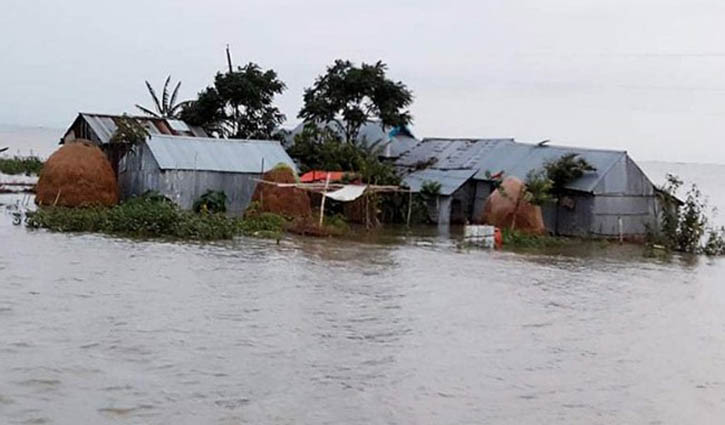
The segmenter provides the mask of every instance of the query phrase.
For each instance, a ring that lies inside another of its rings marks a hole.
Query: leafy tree
[[[171,76],[169,75],[165,82],[162,93],[162,98],[159,99],[154,89],[148,81],[145,82],[150,95],[154,103],[154,110],[145,107],[137,104],[135,106],[145,114],[159,118],[169,118],[174,119],[178,118],[181,111],[187,102],[176,103],[177,96],[181,85],[179,80],[170,96],[169,93],[169,85],[171,81]]]
[[[342,171],[356,173],[365,183],[383,185],[398,185],[400,180],[391,164],[380,161],[379,156],[381,148],[376,143],[368,145],[349,143],[344,142],[335,132],[325,128],[321,129],[311,126],[306,126],[302,133],[298,134],[293,145],[288,151],[291,157],[295,159],[303,172],[314,170]]]
[[[527,175],[524,185],[524,190],[523,199],[528,202],[534,205],[541,206],[553,200],[553,196],[551,194],[553,183],[544,172],[532,170]]]
[[[556,211],[555,228],[555,233],[558,234],[559,216],[559,208],[562,198],[567,194],[567,186],[574,181],[580,178],[587,172],[591,172],[596,171],[596,168],[590,164],[583,158],[578,158],[579,155],[575,153],[569,153],[561,156],[559,159],[545,163],[544,166],[545,175],[551,183],[550,193],[557,205]]]
[[[660,197],[661,213],[659,229],[648,229],[648,242],[663,246],[667,249],[692,254],[725,255],[725,227],[716,228],[709,225],[710,220],[707,214],[708,208],[707,200],[696,185],[692,185],[686,194],[684,202],[680,202],[675,196],[685,182],[668,173],[666,184],[660,188]],[[715,208],[710,212],[715,214]]]
[[[566,186],[572,182],[580,178],[587,172],[596,171],[596,168],[590,164],[583,158],[578,158],[578,154],[574,153],[570,153],[565,155],[554,161],[549,161],[544,165],[544,169],[548,178],[552,184],[551,186],[552,194],[557,197],[563,196],[566,191]]]
[[[412,103],[413,97],[412,93],[403,83],[390,80],[386,75],[387,65],[379,61],[372,65],[363,63],[359,68],[349,61],[337,60],[328,68],[325,74],[317,78],[312,87],[305,90],[303,107],[298,116],[309,123],[320,124],[335,123],[344,137],[344,142],[355,142],[362,125],[371,120],[380,120],[383,126],[403,126],[409,124],[413,118],[406,108]]]
[[[102,147],[108,158],[114,172],[117,177],[120,160],[127,154],[133,150],[135,146],[145,142],[149,135],[148,131],[136,120],[125,114],[114,121],[117,127],[110,139],[108,144],[103,145]]]
[[[249,139],[267,139],[272,138],[276,128],[285,121],[285,116],[272,103],[275,96],[282,93],[286,87],[273,70],[264,71],[256,64],[250,63],[234,72],[217,73],[213,87],[209,87],[199,93],[197,100],[188,103],[182,110],[181,117],[190,124],[202,126],[209,133],[218,132],[222,137]]]
[[[147,130],[136,120],[125,114],[114,121],[117,127],[113,134],[109,140],[109,144],[120,144],[130,146],[137,145],[144,142],[148,138],[149,134]]]

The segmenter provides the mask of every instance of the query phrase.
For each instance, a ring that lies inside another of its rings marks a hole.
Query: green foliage
[[[348,232],[350,228],[344,215],[340,214],[336,214],[325,218],[324,224],[332,235],[340,235],[344,234]]]
[[[707,215],[708,205],[703,195],[697,186],[693,184],[687,192],[684,203],[680,206],[676,197],[677,191],[683,186],[683,181],[672,175],[667,175],[667,182],[661,189],[660,201],[662,208],[659,230],[648,229],[647,238],[649,243],[663,246],[669,250],[692,254],[703,253],[707,255],[725,255],[725,228],[712,228],[708,226],[710,221]],[[707,235],[705,243],[701,243]]]
[[[546,174],[552,185],[551,189],[552,193],[555,197],[561,197],[566,191],[566,186],[572,182],[582,177],[587,172],[592,172],[597,170],[583,158],[577,158],[578,154],[572,153],[564,155],[556,160],[545,163],[544,168]]]
[[[525,191],[523,199],[531,204],[540,206],[554,199],[551,193],[553,185],[552,181],[547,176],[545,172],[532,170],[527,175],[525,182]]]
[[[22,157],[16,156],[12,158],[0,158],[0,173],[11,175],[23,174],[28,176],[33,175],[39,175],[44,163],[39,157],[35,156]]]
[[[287,225],[287,221],[281,216],[272,213],[264,212],[266,213],[254,214],[247,214],[243,220],[239,220],[236,222],[239,233],[248,236],[259,236],[267,238],[274,238],[279,239]]]
[[[661,237],[659,242],[663,244],[667,249],[673,250],[678,248],[678,238],[680,218],[679,217],[679,207],[676,196],[678,191],[684,183],[684,182],[674,175],[668,174],[665,186],[661,188],[662,193],[661,200],[662,210],[660,220],[660,227]],[[655,231],[649,239],[653,240],[658,237]]]
[[[237,235],[280,236],[284,228],[284,218],[271,214],[264,214],[246,219],[229,218],[222,214],[205,213],[197,214],[182,210],[162,196],[151,192],[142,196],[131,199],[117,206],[109,208],[97,207],[81,208],[48,207],[40,209],[28,219],[28,226],[35,228],[45,228],[53,231],[68,232],[95,232],[134,237],[160,237],[190,240],[207,240],[230,239]]]
[[[109,141],[110,144],[115,145],[124,145],[132,146],[144,143],[149,136],[148,131],[136,120],[125,114],[115,121],[117,128]]]
[[[213,87],[209,87],[199,93],[197,100],[187,103],[181,113],[181,118],[191,124],[200,126],[210,133],[217,132],[224,137],[246,139],[272,139],[276,128],[286,119],[278,108],[272,105],[275,96],[282,93],[286,87],[273,70],[264,71],[256,64],[250,63],[234,72],[217,73]]]
[[[226,204],[228,198],[223,191],[214,191],[210,190],[205,193],[196,201],[194,203],[192,208],[195,212],[216,213],[224,213],[227,211]]]
[[[289,149],[288,153],[299,165],[302,172],[313,170],[340,171],[355,173],[365,183],[383,185],[398,185],[400,180],[391,164],[380,161],[379,156],[379,149],[375,146],[369,146],[362,143],[349,143],[342,140],[333,132],[328,129],[320,129],[313,125],[307,125],[301,133],[296,136],[294,145]]]
[[[700,241],[705,233],[708,220],[705,212],[707,205],[699,189],[693,184],[687,193],[684,205],[680,208],[679,221],[679,226],[676,241],[679,250],[689,253],[693,253],[697,252],[700,246]]]
[[[710,256],[716,256],[725,255],[725,227],[721,227],[717,229],[710,229],[708,232],[708,236],[705,244],[702,249],[704,254]]]
[[[502,231],[503,247],[524,248],[542,248],[562,246],[568,242],[566,239],[544,235],[534,235],[525,233],[509,228],[504,228]]]
[[[410,90],[403,83],[390,80],[386,77],[387,65],[379,61],[372,65],[363,63],[360,67],[353,65],[350,61],[336,60],[332,66],[328,67],[325,74],[317,78],[312,87],[305,90],[303,107],[298,116],[307,122],[317,124],[335,123],[344,136],[344,141],[349,142],[356,140],[361,126],[371,120],[379,120],[384,127],[396,127],[408,125],[413,118],[406,109],[412,102],[413,96]]]
[[[433,223],[430,212],[434,204],[436,203],[442,187],[439,182],[431,181],[424,181],[421,187],[421,190],[413,195],[411,213],[411,224],[429,224]],[[405,195],[405,204],[400,201],[399,209],[407,212],[408,195]]]
[[[424,181],[421,187],[421,192],[420,190],[421,195],[428,199],[433,199],[440,194],[442,186],[440,182],[432,181]]]
[[[165,82],[162,93],[162,97],[160,100],[155,91],[149,82],[145,80],[146,86],[153,101],[155,111],[137,104],[135,106],[143,113],[153,117],[177,119],[178,118],[182,108],[186,105],[187,102],[176,103],[177,96],[181,85],[179,80],[170,96],[169,93],[169,85],[172,77],[169,75]]]

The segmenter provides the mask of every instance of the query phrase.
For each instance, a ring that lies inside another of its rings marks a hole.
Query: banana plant
[[[180,80],[176,85],[170,96],[169,94],[169,85],[171,81],[171,76],[169,75],[166,80],[163,88],[161,100],[157,95],[156,92],[150,83],[146,80],[145,82],[150,95],[153,101],[155,110],[136,104],[136,107],[145,114],[157,118],[163,118],[178,119],[182,108],[189,102],[187,101],[176,103],[177,97],[181,84]]]

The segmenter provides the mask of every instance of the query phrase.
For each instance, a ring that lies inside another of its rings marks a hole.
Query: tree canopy
[[[200,126],[210,133],[217,132],[223,137],[249,139],[269,139],[280,124],[284,123],[285,117],[273,103],[274,97],[285,90],[286,86],[278,77],[274,70],[263,70],[256,64],[250,62],[236,71],[217,74],[213,86],[207,88],[199,93],[197,100],[191,102],[182,110],[181,118],[190,124]]]
[[[384,127],[390,126],[395,127],[408,125],[413,119],[407,108],[412,102],[413,94],[402,82],[389,79],[386,75],[387,65],[380,61],[372,65],[363,63],[359,68],[349,61],[337,60],[328,68],[325,74],[317,78],[312,87],[305,90],[303,107],[298,116],[309,123],[319,124],[336,123],[346,142],[355,142],[362,125],[371,120],[379,120]]]
[[[551,191],[554,196],[558,197],[565,193],[567,185],[583,176],[587,172],[591,172],[596,171],[596,168],[587,162],[584,158],[579,158],[577,153],[570,153],[562,156],[556,160],[545,163],[544,168],[546,175],[551,182]]]
[[[380,149],[376,144],[368,145],[349,143],[344,142],[333,132],[326,128],[320,129],[313,126],[307,126],[303,131],[295,137],[295,141],[288,151],[289,155],[297,162],[302,172],[313,170],[342,171],[357,173],[364,182],[372,184],[384,184],[397,185],[400,181],[392,165],[379,160]]]

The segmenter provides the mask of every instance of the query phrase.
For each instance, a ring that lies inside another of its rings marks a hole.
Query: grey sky
[[[381,59],[389,64],[391,76],[404,81],[415,92],[414,129],[419,137],[515,137],[526,142],[550,138],[556,143],[628,150],[637,159],[725,162],[725,75],[725,2],[718,0],[581,0],[409,1],[257,0],[235,1],[209,0],[106,1],[96,0],[3,0],[0,9],[0,123],[65,127],[78,111],[132,112],[133,103],[149,104],[143,81],[159,86],[168,73],[183,81],[182,94],[186,99],[211,82],[214,73],[224,67],[224,45],[230,42],[237,65],[249,60],[276,69],[289,88],[277,101],[292,126],[301,105],[302,92],[336,57],[371,62]]]

